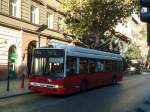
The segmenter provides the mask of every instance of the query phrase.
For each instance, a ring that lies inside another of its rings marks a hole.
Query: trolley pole
[[[38,46],[39,48],[40,46],[40,33],[38,31],[38,43],[39,41]]]
[[[46,29],[47,29],[48,26],[44,24],[43,24],[40,26],[39,27],[36,31],[38,34],[38,40],[39,42],[38,47],[40,47],[40,33]]]

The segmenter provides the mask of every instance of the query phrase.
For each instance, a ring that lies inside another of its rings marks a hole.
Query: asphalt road
[[[128,112],[134,110],[142,103],[147,99],[150,99],[150,74],[148,75],[137,75],[133,76],[125,77],[123,81],[122,81],[117,85],[111,85],[104,87],[91,90],[81,94],[76,94],[69,96],[62,97],[40,93],[21,96],[10,98],[0,100],[0,112]]]

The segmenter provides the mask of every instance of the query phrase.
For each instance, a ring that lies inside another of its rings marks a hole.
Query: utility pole
[[[150,23],[147,23],[147,45],[150,46]]]

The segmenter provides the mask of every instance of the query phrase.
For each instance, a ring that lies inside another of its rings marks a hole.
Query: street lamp
[[[46,29],[47,29],[48,26],[44,24],[42,24],[36,31],[38,34],[39,46],[40,48],[40,33]]]

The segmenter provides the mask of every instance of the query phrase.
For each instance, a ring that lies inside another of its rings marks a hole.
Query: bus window
[[[123,69],[123,65],[121,61],[118,61],[117,63],[118,71],[122,71]]]
[[[84,58],[80,58],[80,63],[79,67],[80,73],[87,73],[88,71],[88,59]]]
[[[112,70],[115,71],[121,71],[122,69],[122,63],[118,61],[112,61]]]
[[[104,68],[105,66],[103,61],[97,61],[96,66],[96,72],[104,71],[105,69]]]
[[[32,74],[35,75],[48,76],[50,78],[60,78],[65,76],[63,74],[64,70],[64,63],[63,59],[64,61],[63,57],[51,57],[47,58],[43,57],[44,58],[36,58],[32,61],[35,61],[33,62],[34,64],[33,63]]]
[[[89,71],[90,73],[94,73],[96,68],[96,64],[95,60],[91,60],[90,58],[89,63]]]
[[[112,71],[112,61],[105,61],[105,65],[106,69],[104,70],[108,71]]]
[[[39,49],[35,50],[32,64],[32,69],[31,71],[32,75],[48,76],[46,77],[50,78],[63,78],[64,76],[64,53],[63,55],[64,51],[62,50],[50,50],[40,49],[38,50]]]
[[[72,74],[76,74],[77,72],[77,59],[74,57],[69,57],[68,55],[67,60],[67,64],[66,62],[67,68],[66,67],[67,75]]]
[[[120,65],[119,66],[117,61],[112,61],[112,70],[114,71],[118,71],[119,69],[118,68]]]

